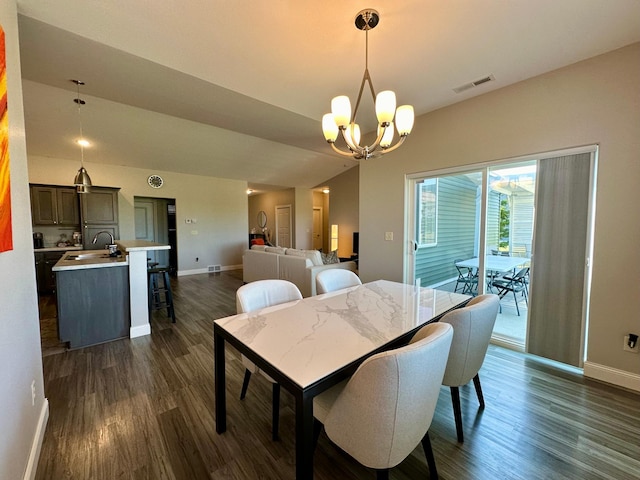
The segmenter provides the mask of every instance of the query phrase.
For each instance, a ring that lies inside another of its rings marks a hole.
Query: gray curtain
[[[590,187],[591,153],[548,159],[539,161],[537,196],[535,219],[535,246],[531,282],[531,292],[529,309],[528,352],[536,355],[581,367],[583,362],[581,348],[584,342],[583,315],[583,295],[585,283],[585,273]]]

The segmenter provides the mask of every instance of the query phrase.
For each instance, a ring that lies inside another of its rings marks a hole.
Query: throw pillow
[[[324,265],[330,264],[339,263],[339,259],[337,255],[337,250],[335,250],[327,254],[321,253],[323,262]]]

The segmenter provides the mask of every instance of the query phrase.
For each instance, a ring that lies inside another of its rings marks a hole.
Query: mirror
[[[267,221],[267,217],[265,212],[261,210],[261,211],[258,212],[257,217],[258,226],[263,230],[266,226]]]

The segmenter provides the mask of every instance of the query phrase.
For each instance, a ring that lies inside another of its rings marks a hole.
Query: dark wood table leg
[[[220,434],[226,432],[226,390],[225,385],[226,381],[225,374],[225,340],[217,331],[216,325],[214,323],[214,373],[215,395],[215,410],[216,432]]]
[[[313,480],[313,455],[314,451],[313,428],[314,424],[313,409],[313,398],[301,392],[296,395],[296,480]]]

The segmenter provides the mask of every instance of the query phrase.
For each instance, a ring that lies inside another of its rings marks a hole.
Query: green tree
[[[500,234],[499,247],[502,248],[509,248],[510,228],[510,211],[508,198],[503,198],[500,202],[500,217],[499,230]]]

